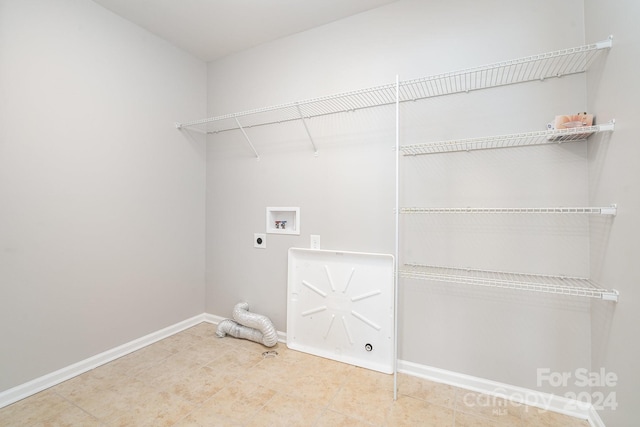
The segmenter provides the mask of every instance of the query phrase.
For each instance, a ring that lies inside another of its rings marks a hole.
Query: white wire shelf
[[[577,214],[608,215],[615,216],[617,213],[617,205],[614,204],[607,207],[521,207],[511,208],[507,207],[501,208],[447,207],[438,208],[420,207],[400,207],[400,214]]]
[[[612,46],[612,38],[602,42],[515,59],[448,73],[399,82],[398,87],[399,102],[404,102],[525,82],[585,72],[598,56]],[[186,122],[176,124],[177,129],[190,129],[206,133],[216,133],[225,131],[286,122],[392,104],[396,103],[396,83],[384,85],[322,97]]]
[[[469,285],[537,292],[551,294],[557,294],[580,297],[588,297],[617,302],[619,294],[616,290],[604,289],[589,279],[576,277],[545,275],[538,275],[510,272],[442,267],[419,264],[405,264],[400,271],[400,277]]]
[[[404,156],[410,156],[451,152],[517,147],[535,145],[556,144],[568,142],[583,141],[593,134],[603,132],[612,132],[616,123],[613,121],[609,123],[598,125],[576,128],[537,131],[522,133],[466,139],[433,142],[420,144],[406,145],[399,147]]]
[[[247,129],[252,127],[282,123],[339,113],[350,112],[360,109],[394,104],[396,95],[396,83],[369,88],[311,99],[218,116],[184,123],[177,123],[176,128],[181,129],[187,128],[210,134],[243,128]],[[241,128],[236,122],[242,120]]]

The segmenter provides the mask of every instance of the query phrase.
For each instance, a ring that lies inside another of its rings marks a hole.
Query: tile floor
[[[203,426],[304,426],[327,427],[403,426],[472,427],[496,426],[589,427],[588,422],[530,407],[515,405],[461,389],[400,374],[398,400],[393,402],[393,376],[371,371],[287,349],[282,343],[271,349],[255,343],[230,337],[216,338],[214,325],[202,323],[191,328],[4,408],[0,409],[0,426],[173,426],[178,427]],[[268,350],[275,350],[279,354],[274,357],[262,356]]]

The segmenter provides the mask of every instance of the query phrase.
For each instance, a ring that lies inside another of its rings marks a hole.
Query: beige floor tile
[[[455,408],[456,412],[460,412],[491,419],[496,426],[509,425],[520,425],[522,409],[524,405],[508,401],[502,398],[466,390],[458,389],[456,393],[456,399]]]
[[[204,337],[183,331],[183,332],[178,333],[150,345],[149,347],[165,350],[171,353],[176,353],[194,345],[199,345],[206,340]]]
[[[431,426],[436,427],[452,427],[454,418],[453,413],[453,409],[437,405],[418,399],[406,396],[400,396],[391,406],[385,425],[391,427],[418,426],[427,427]]]
[[[310,404],[323,407],[327,405],[336,394],[344,380],[344,376],[339,376],[329,369],[323,370],[314,369],[299,359],[293,359],[285,357],[281,358],[277,357],[264,359],[248,371],[245,378],[253,382],[267,386],[294,399],[305,399]]]
[[[167,358],[173,354],[167,350],[156,346],[150,345],[118,359],[110,363],[110,368],[120,373],[135,377],[142,372],[161,363]]]
[[[296,378],[292,377],[288,380],[282,379],[279,381],[271,381],[268,377],[259,375],[257,376],[250,375],[248,376],[244,376],[241,378],[258,385],[266,387],[279,393],[287,393],[294,388],[297,380]]]
[[[215,337],[206,337],[199,341],[196,346],[201,352],[209,354],[214,357],[217,357],[222,354],[229,349],[234,348],[233,344],[229,344],[229,342],[214,336]]]
[[[376,425],[351,417],[329,410],[325,410],[320,416],[317,421],[314,427],[372,427]]]
[[[181,420],[176,423],[173,427],[242,427],[246,424],[236,421],[227,419],[223,417],[219,416],[215,416],[208,418],[202,417],[202,414],[199,414],[199,418],[192,415],[190,415]]]
[[[132,404],[131,400],[140,398],[138,397],[153,391],[147,387],[142,383],[138,381],[129,379],[131,380],[116,387],[111,387],[104,390],[83,396],[79,396],[73,401],[88,412],[102,420],[110,417],[114,417],[121,413],[130,409]]]
[[[224,354],[228,349],[227,345],[218,344],[214,341],[207,343],[203,343],[186,348],[175,354],[175,356],[202,366],[212,362]]]
[[[393,375],[383,373],[359,367],[355,367],[350,371],[345,383],[364,388],[385,390],[393,392]]]
[[[276,391],[248,381],[238,380],[230,384],[222,390],[215,394],[192,412],[189,417],[191,421],[201,425],[206,426],[220,418],[229,422],[244,423],[253,417],[269,400],[275,396]]]
[[[216,356],[208,352],[204,352],[196,346],[193,346],[172,354],[161,362],[137,374],[136,378],[153,385],[158,385],[166,381],[170,381],[174,377],[182,372],[199,368],[215,360]]]
[[[518,419],[511,419],[509,422],[512,424],[502,423],[496,423],[495,419],[491,418],[487,418],[475,415],[468,414],[460,412],[455,412],[455,427],[493,427],[497,425],[502,426],[518,427],[521,425],[521,421]]]
[[[165,391],[161,392],[140,381],[130,378],[126,381],[122,381],[105,388],[96,386],[92,391],[88,386],[85,393],[68,393],[68,399],[89,413],[101,420],[111,424],[119,425],[127,421],[132,425],[136,424],[132,420],[142,424],[156,420],[158,424],[164,425],[163,419],[167,418],[174,422],[183,417],[192,409],[195,405]],[[63,388],[60,393],[66,392]]]
[[[257,351],[248,351],[232,347],[225,351],[209,363],[209,366],[223,370],[230,374],[238,376],[242,376],[247,374],[248,370],[255,366],[263,360],[262,353]]]
[[[51,390],[44,391],[15,403],[4,408],[0,409],[0,426],[4,427],[33,426],[37,425],[66,426],[82,425],[93,426],[98,426],[99,422],[96,418],[85,412]]]
[[[70,406],[57,414],[41,423],[32,424],[31,427],[75,427],[79,426],[86,427],[104,427],[106,426],[97,419],[89,414],[74,406]]]
[[[287,358],[278,356],[266,358],[261,357],[256,364],[246,369],[244,377],[257,383],[272,386],[272,388],[285,386],[293,381],[301,375],[302,371],[298,364]],[[217,365],[217,361],[214,361],[211,366]]]
[[[337,394],[341,388],[347,381],[351,373],[356,367],[332,360],[293,351],[286,354],[294,356],[287,359],[294,362],[288,366],[281,369],[283,371],[288,370],[282,374],[283,381],[277,381],[278,390],[295,398],[308,400],[312,404],[320,406],[327,406]],[[270,366],[265,365],[264,370],[271,371]]]
[[[289,384],[279,387],[277,390],[292,399],[296,399],[303,400],[309,404],[321,407],[327,407],[336,397],[340,391],[342,386],[342,381],[333,377],[321,377],[317,375],[306,377],[302,376]]]
[[[310,354],[291,349],[284,344],[279,342],[274,347],[268,348],[265,347],[265,351],[273,351],[277,352],[279,357],[288,361],[291,362],[307,361],[317,357]]]
[[[207,322],[202,322],[181,332],[186,333],[203,338],[210,338],[217,337],[215,334],[217,327],[218,326]]]
[[[59,394],[80,407],[89,407],[92,401],[100,402],[102,395],[112,389],[116,389],[130,382],[131,378],[123,374],[118,371],[114,372],[109,365],[104,365],[52,387],[51,390]]]
[[[294,350],[289,350],[284,353],[284,357],[286,357],[293,361],[300,366],[303,366],[313,372],[319,372],[330,373],[343,376],[351,373],[352,369],[357,369],[355,366],[340,362],[335,360],[309,354]]]
[[[561,414],[532,407],[524,406],[522,413],[523,427],[589,427],[589,422],[586,420],[576,418]]]
[[[313,356],[303,357],[295,355],[297,352],[290,351],[286,352],[279,351],[278,356],[272,357],[265,357],[248,371],[248,376],[259,381],[266,381],[282,387],[296,383],[314,383],[319,379],[324,380],[333,379],[342,383],[346,380],[351,367],[348,365]]]
[[[148,383],[152,388],[162,391],[167,391],[188,401],[195,403],[200,403],[208,399],[212,396],[237,379],[235,376],[209,366],[205,366],[184,371],[175,372],[169,371],[164,375],[156,380]]]
[[[438,383],[424,379],[404,374],[398,374],[398,394],[412,397],[427,401],[438,405],[453,408],[455,404],[455,399],[457,388],[446,384]]]
[[[323,410],[322,408],[311,404],[306,399],[294,399],[289,396],[285,396],[281,394],[277,394],[252,418],[248,421],[248,425],[259,427],[304,427],[313,426]]]
[[[357,383],[353,378],[349,378],[348,382],[344,385],[330,403],[329,409],[358,419],[372,424],[379,425],[384,424],[393,401],[393,391],[382,388],[375,387],[372,383]]]
[[[149,388],[149,389],[140,388],[137,395],[129,392],[123,394],[119,401],[118,410],[112,412],[101,420],[110,426],[147,426],[152,427],[171,426],[186,416],[195,408],[195,404],[189,402],[169,392],[159,392]]]
[[[121,409],[126,407],[126,402],[122,402],[124,394],[137,392],[142,384],[140,382],[121,374],[114,375],[110,377],[104,377],[105,370],[99,368],[81,375],[56,386],[51,389],[81,408],[95,416],[101,418]]]

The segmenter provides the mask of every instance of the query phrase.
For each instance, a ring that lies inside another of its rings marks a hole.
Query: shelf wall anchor
[[[608,207],[605,207],[601,208],[601,215],[609,215],[616,216],[617,214],[617,204],[613,204]]]
[[[619,295],[619,291],[615,290],[617,289],[612,289],[611,291],[605,292],[602,295],[602,300],[607,301],[618,302]]]

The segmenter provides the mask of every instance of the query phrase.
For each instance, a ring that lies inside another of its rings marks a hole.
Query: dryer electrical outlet
[[[288,257],[287,346],[292,349],[390,374],[394,368],[394,259],[393,255],[290,248]]]
[[[266,249],[266,234],[259,233],[255,233],[254,236],[254,248]]]

